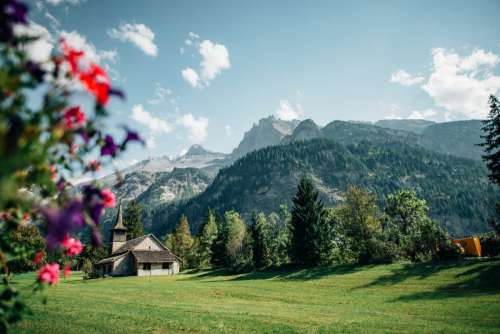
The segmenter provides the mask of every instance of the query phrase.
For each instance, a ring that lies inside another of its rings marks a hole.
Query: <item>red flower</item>
[[[64,267],[64,271],[63,273],[65,278],[69,277],[71,274],[71,269],[70,265],[65,265]]]
[[[62,242],[62,246],[66,249],[66,253],[68,256],[72,256],[77,255],[81,253],[83,249],[83,246],[80,240],[66,236]]]
[[[110,86],[109,82],[109,78],[106,72],[101,68],[95,64],[91,64],[89,71],[80,73],[79,78],[82,83],[89,92],[93,94],[96,98],[98,103],[102,105],[106,105],[109,99]]]
[[[54,263],[52,264],[47,264],[41,268],[39,272],[38,277],[39,282],[43,283],[47,283],[51,285],[56,284],[58,283],[59,279],[59,272],[60,267],[58,263]]]
[[[102,196],[104,208],[108,208],[113,207],[116,205],[116,199],[115,195],[111,190],[106,188],[101,191],[101,196]]]
[[[62,40],[61,42],[65,60],[69,63],[72,75],[77,77],[87,90],[95,96],[97,101],[101,105],[106,105],[109,99],[109,95],[113,92],[110,88],[109,78],[106,72],[102,68],[95,64],[90,64],[89,69],[87,70],[82,70],[79,65],[80,58],[84,56],[84,51],[77,51],[69,46],[65,40]]]
[[[78,62],[80,58],[84,56],[84,52],[82,51],[77,51],[69,46],[66,41],[62,38],[61,42],[64,55],[66,60],[69,64],[71,69],[71,73],[75,76],[79,74],[80,71]]]
[[[43,251],[38,251],[40,252],[37,252],[33,261],[33,265],[34,263],[35,265],[40,264],[45,254]]]
[[[64,117],[64,121],[65,127],[67,130],[71,130],[79,126],[81,126],[85,123],[86,119],[85,115],[81,110],[79,106],[76,106],[65,110],[63,115]]]

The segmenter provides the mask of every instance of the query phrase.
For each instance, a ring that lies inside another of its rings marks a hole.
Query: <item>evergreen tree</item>
[[[264,213],[258,213],[260,214],[252,213],[252,224],[250,228],[253,240],[253,258],[254,264],[256,268],[262,268],[267,267],[271,265],[270,252],[268,231],[266,217]]]
[[[141,220],[141,209],[140,205],[135,199],[129,202],[125,211],[124,224],[127,229],[127,239],[130,240],[144,235],[144,231],[143,226]]]
[[[328,262],[331,257],[331,245],[329,229],[327,226],[328,223],[325,218],[325,212],[322,201],[319,199],[319,195],[309,178],[303,177],[299,183],[297,192],[293,200],[292,218],[291,222],[292,240],[292,254],[293,260],[296,264],[307,265],[313,265],[322,264]],[[326,236],[320,236],[321,233],[326,233]]]
[[[181,258],[183,262],[183,266],[188,267],[191,265],[192,257],[192,253],[193,239],[191,235],[189,224],[187,217],[183,215],[180,220],[173,233],[171,241],[172,245],[172,250],[175,254]]]
[[[482,129],[486,134],[480,137],[484,139],[484,142],[480,145],[484,147],[484,154],[482,157],[486,164],[489,170],[489,178],[494,184],[500,185],[500,105],[498,99],[493,94],[489,98],[490,111],[487,119],[483,121],[483,127]]]
[[[204,268],[210,266],[213,253],[213,247],[214,243],[217,238],[218,234],[218,229],[216,221],[214,212],[209,209],[207,215],[205,223],[202,228],[201,234],[198,239],[197,250],[197,262],[198,267]]]
[[[217,267],[223,267],[227,266],[227,261],[226,256],[225,247],[227,236],[227,227],[226,220],[219,215],[217,215],[216,218],[217,232],[217,236],[211,248],[212,254],[211,262],[212,266]]]

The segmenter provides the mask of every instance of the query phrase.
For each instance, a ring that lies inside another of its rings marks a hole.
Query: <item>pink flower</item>
[[[103,204],[105,208],[107,208],[114,207],[116,204],[116,199],[115,194],[109,189],[107,188],[102,190],[101,195],[103,200]]]
[[[57,179],[58,175],[57,176],[57,171],[55,167],[56,166],[51,165],[50,168],[51,176],[51,180],[54,181]]]
[[[71,274],[71,269],[70,265],[65,265],[64,268],[64,277],[66,278],[70,276]]]
[[[39,272],[38,277],[39,282],[43,283],[47,283],[51,285],[57,284],[59,280],[59,271],[60,267],[58,263],[54,263],[50,264],[47,264],[41,268]]]
[[[99,171],[101,169],[101,165],[98,161],[94,159],[95,160],[91,160],[87,166],[87,170],[94,171]]]
[[[62,242],[62,246],[66,249],[66,253],[68,256],[72,256],[77,255],[81,253],[83,249],[83,246],[80,240],[66,236],[64,240]]]

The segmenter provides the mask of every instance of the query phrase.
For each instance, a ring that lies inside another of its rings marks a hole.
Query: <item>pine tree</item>
[[[256,268],[262,268],[271,265],[270,260],[269,248],[268,241],[268,234],[266,230],[266,217],[264,213],[258,213],[260,214],[252,213],[252,224],[250,228],[253,240],[253,258],[254,264]]]
[[[227,266],[227,260],[226,256],[225,247],[227,236],[227,227],[226,220],[219,215],[216,215],[217,236],[211,247],[212,255],[211,262],[212,266],[217,267],[223,267]]]
[[[330,246],[331,243],[329,230],[327,224],[324,207],[318,193],[314,188],[312,181],[308,178],[302,177],[299,183],[297,192],[293,200],[292,218],[291,225],[292,239],[291,246],[292,256],[294,263],[302,265],[314,265],[326,263],[331,256],[332,249]],[[322,233],[327,235],[321,236]]]
[[[211,261],[213,253],[213,245],[218,235],[218,229],[216,221],[214,212],[209,208],[206,218],[205,224],[203,225],[201,233],[198,239],[197,250],[197,261],[199,267],[204,268],[210,266]]]
[[[130,240],[144,235],[144,231],[143,226],[141,220],[141,208],[137,201],[133,200],[129,202],[125,211],[125,217],[124,224],[127,229],[127,239]]]
[[[183,260],[183,266],[189,267],[191,263],[192,259],[192,253],[193,239],[191,235],[189,224],[187,218],[184,214],[180,219],[179,223],[176,227],[171,240],[172,244],[172,251]]]
[[[489,99],[490,111],[487,119],[483,121],[483,125],[482,129],[485,133],[485,135],[480,137],[484,139],[484,142],[480,145],[484,147],[484,153],[482,157],[486,164],[486,165],[490,172],[488,176],[492,183],[500,185],[500,105],[498,99],[492,94]]]

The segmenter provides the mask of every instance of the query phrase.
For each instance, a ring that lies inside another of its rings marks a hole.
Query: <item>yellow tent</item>
[[[472,256],[476,256],[480,257],[481,255],[481,245],[478,237],[467,237],[469,238],[457,239],[453,240],[453,243],[460,247],[462,254]]]

